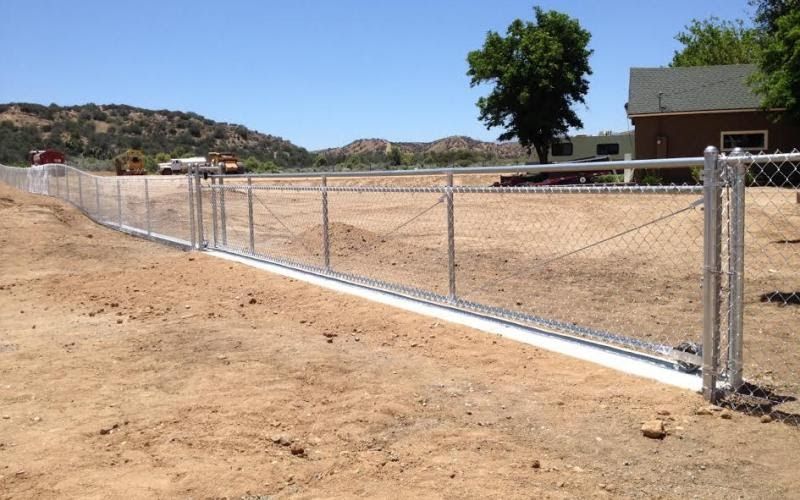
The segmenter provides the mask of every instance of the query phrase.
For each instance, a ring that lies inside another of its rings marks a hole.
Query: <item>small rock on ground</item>
[[[664,428],[664,423],[660,420],[652,420],[646,422],[642,425],[641,430],[644,436],[653,439],[662,439],[666,436],[666,432]]]

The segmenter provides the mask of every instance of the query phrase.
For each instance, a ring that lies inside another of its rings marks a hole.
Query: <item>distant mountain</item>
[[[464,136],[451,136],[428,142],[391,142],[385,139],[359,139],[341,147],[324,149],[316,152],[321,155],[332,158],[345,158],[355,155],[373,156],[378,155],[389,155],[394,148],[405,154],[421,155],[452,154],[456,152],[469,152],[486,158],[509,159],[515,159],[527,156],[526,150],[515,142],[498,143],[482,141]]]
[[[242,159],[253,157],[264,164],[273,164],[278,167],[304,167],[313,164],[314,155],[284,139],[252,130],[240,125],[213,121],[195,113],[165,110],[152,110],[117,104],[101,105],[89,104],[74,106],[45,105],[22,103],[0,104],[0,162],[22,164],[29,149],[54,148],[64,151],[70,157],[83,157],[99,159],[109,159],[130,148],[141,149],[151,158],[160,152],[172,156],[204,156],[210,151],[218,150],[235,152]]]

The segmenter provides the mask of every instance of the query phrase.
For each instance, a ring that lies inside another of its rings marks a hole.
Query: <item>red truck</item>
[[[54,164],[64,164],[66,159],[64,154],[56,150],[50,149],[43,150],[31,150],[28,154],[28,160],[31,166],[37,165]]]

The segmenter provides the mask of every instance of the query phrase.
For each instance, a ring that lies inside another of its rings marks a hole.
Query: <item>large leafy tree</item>
[[[586,76],[592,74],[588,60],[592,52],[587,47],[591,34],[581,27],[578,21],[556,11],[545,11],[535,6],[535,22],[515,20],[508,27],[505,37],[495,32],[488,32],[482,49],[470,52],[467,57],[472,86],[488,83],[495,85],[489,95],[478,99],[479,116],[488,128],[502,127],[506,130],[497,139],[507,141],[516,137],[529,154],[534,148],[541,163],[547,163],[549,146],[567,133],[570,127],[581,128],[583,124],[572,108],[575,103],[583,103],[589,85]]]
[[[758,30],[751,28],[746,28],[741,20],[733,21],[723,21],[713,16],[706,20],[694,20],[681,32],[674,38],[684,46],[681,50],[675,52],[670,66],[675,67],[734,64],[744,64],[755,63],[758,57],[759,43]]]
[[[785,15],[789,14],[793,11],[800,9],[800,0],[750,0],[750,4],[756,8],[755,19],[758,26],[766,33],[772,33],[776,31],[778,19]]]
[[[759,71],[753,79],[754,88],[762,97],[762,105],[766,108],[785,108],[787,117],[795,123],[800,123],[800,0],[761,0],[753,3],[757,6],[756,20],[763,31],[761,51],[759,61]]]

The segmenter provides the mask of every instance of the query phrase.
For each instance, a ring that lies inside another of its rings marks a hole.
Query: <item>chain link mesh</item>
[[[688,372],[699,370],[704,347],[719,353],[717,399],[726,406],[800,424],[800,338],[800,152],[786,154],[732,154],[720,156],[721,197],[721,277],[719,289],[720,338],[716,345],[702,346],[704,239],[704,186],[601,185],[490,187],[497,179],[486,175],[424,175],[402,178],[337,178],[283,179],[277,178],[97,177],[63,165],[22,168],[0,166],[0,180],[25,191],[56,196],[77,206],[94,220],[121,230],[181,244],[216,248],[569,335],[658,358]]]
[[[733,244],[725,249],[727,285],[723,290],[724,304],[723,315],[728,318],[721,348],[723,356],[722,368],[729,381],[723,388],[721,403],[736,409],[762,415],[765,420],[776,419],[800,425],[800,405],[796,399],[800,394],[800,155],[796,150],[788,154],[733,154],[724,159],[727,178],[725,227],[731,241],[735,241],[737,204],[743,208],[743,220],[738,222],[743,229],[743,269],[741,275],[743,293],[739,301],[734,287],[737,271],[734,262],[736,251]],[[737,303],[741,306],[741,333],[734,328]],[[739,175],[743,185],[738,191],[735,187],[737,165],[741,165]],[[741,362],[737,363],[735,353],[737,343],[742,349]],[[736,370],[741,370],[743,378],[737,379]]]
[[[441,303],[649,354],[673,362],[683,358],[680,368],[693,372],[699,365],[702,312],[701,294],[703,231],[702,186],[558,186],[507,188],[489,187],[494,179],[483,176],[458,176],[451,188],[443,175],[407,179],[332,179],[324,187],[318,182],[296,183],[283,179],[253,179],[249,185],[238,179],[205,187],[214,207],[205,228],[212,231],[211,247],[254,256]],[[451,192],[453,199],[453,280],[449,275],[448,202]]]
[[[23,191],[53,196],[64,200],[74,205],[95,221],[128,232],[186,246],[191,245],[190,225],[191,221],[188,194],[188,178],[183,176],[109,177],[92,175],[65,165],[51,164],[22,168],[0,165],[0,180]]]

